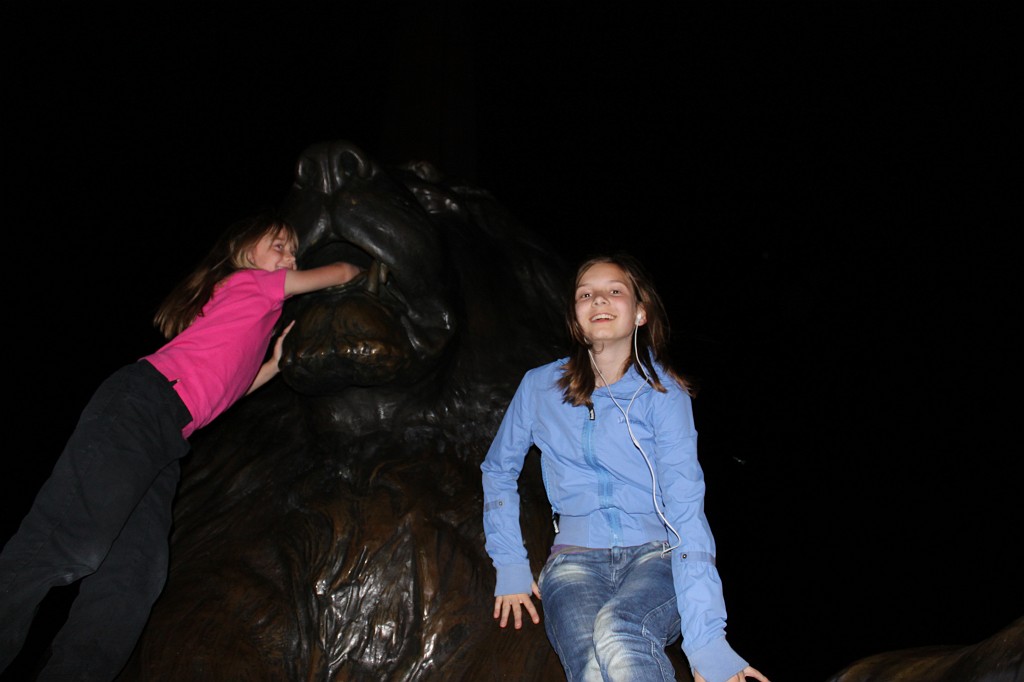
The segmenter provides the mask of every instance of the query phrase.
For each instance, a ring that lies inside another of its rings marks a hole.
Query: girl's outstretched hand
[[[755,679],[761,682],[770,682],[769,679],[757,670],[750,666],[748,666],[739,673],[729,678],[726,682],[743,682],[748,679]],[[694,670],[694,682],[706,682],[704,678]]]
[[[502,595],[496,596],[493,617],[500,620],[499,625],[503,628],[507,626],[510,610],[513,616],[514,628],[518,630],[522,628],[522,609],[525,608],[534,624],[540,623],[540,617],[535,606],[532,602],[530,594],[524,593],[518,594]],[[539,600],[541,596],[537,582],[533,581],[531,587],[532,594]]]

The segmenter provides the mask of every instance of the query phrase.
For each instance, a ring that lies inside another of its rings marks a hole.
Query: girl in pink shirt
[[[157,351],[116,371],[100,386],[87,405],[64,450],[21,525],[0,554],[0,670],[6,669],[21,649],[38,606],[51,588],[82,580],[67,621],[53,640],[49,660],[37,679],[113,680],[126,662],[166,581],[172,503],[179,477],[179,459],[189,451],[187,437],[277,374],[282,342],[290,327],[279,335],[269,358],[264,362],[285,298],[348,282],[361,272],[356,265],[340,262],[308,270],[296,270],[297,235],[288,223],[272,216],[259,216],[232,224],[194,271],[169,294],[153,321],[169,341]]]

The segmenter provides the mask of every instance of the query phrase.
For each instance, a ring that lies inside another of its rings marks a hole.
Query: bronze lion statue
[[[384,168],[351,143],[341,141],[310,146],[299,160],[295,182],[282,209],[301,234],[299,261],[302,268],[339,259],[363,264],[365,273],[346,286],[289,300],[280,324],[296,323],[285,340],[281,376],[231,409],[193,439],[176,502],[169,580],[121,681],[326,680],[414,680],[565,679],[541,626],[502,630],[492,620],[494,571],[483,548],[479,465],[524,370],[560,355],[563,345],[562,299],[567,272],[561,259],[484,190],[446,179],[427,162]],[[550,518],[535,456],[524,473],[524,523],[532,557],[543,557],[551,539]]]

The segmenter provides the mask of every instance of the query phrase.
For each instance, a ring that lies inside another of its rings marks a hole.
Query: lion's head
[[[302,296],[289,304],[282,322],[297,321],[286,342],[281,366],[284,381],[298,393],[326,397],[316,403],[325,428],[381,428],[398,413],[408,420],[410,409],[442,410],[465,419],[474,407],[489,411],[508,397],[486,394],[495,390],[505,391],[521,369],[540,357],[551,356],[563,336],[560,306],[564,272],[560,258],[513,218],[484,190],[446,181],[432,165],[423,161],[392,168],[382,167],[349,142],[312,145],[299,160],[296,180],[286,201],[285,213],[301,233],[300,267],[310,267],[341,259],[358,263],[366,271],[350,285]],[[373,413],[357,421],[350,419],[354,400]],[[465,403],[475,393],[473,406]]]

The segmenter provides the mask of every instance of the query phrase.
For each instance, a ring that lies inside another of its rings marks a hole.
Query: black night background
[[[1019,56],[1009,3],[859,2],[700,5],[538,4],[498,10],[483,3],[362,3],[359,8],[199,10],[7,9],[4,24],[4,194],[8,229],[7,436],[0,540],[13,534],[93,390],[109,373],[161,344],[149,320],[167,290],[193,266],[225,224],[284,198],[299,155],[311,143],[346,138],[386,163],[422,159],[487,189],[571,262],[599,249],[626,249],[649,265],[670,310],[677,364],[701,384],[695,410],[733,647],[775,682],[821,680],[862,656],[898,648],[980,642],[1024,614],[1019,554],[1022,516],[1017,466],[1020,417],[1019,300],[1020,158],[1011,59]],[[516,325],[516,300],[495,302]]]

